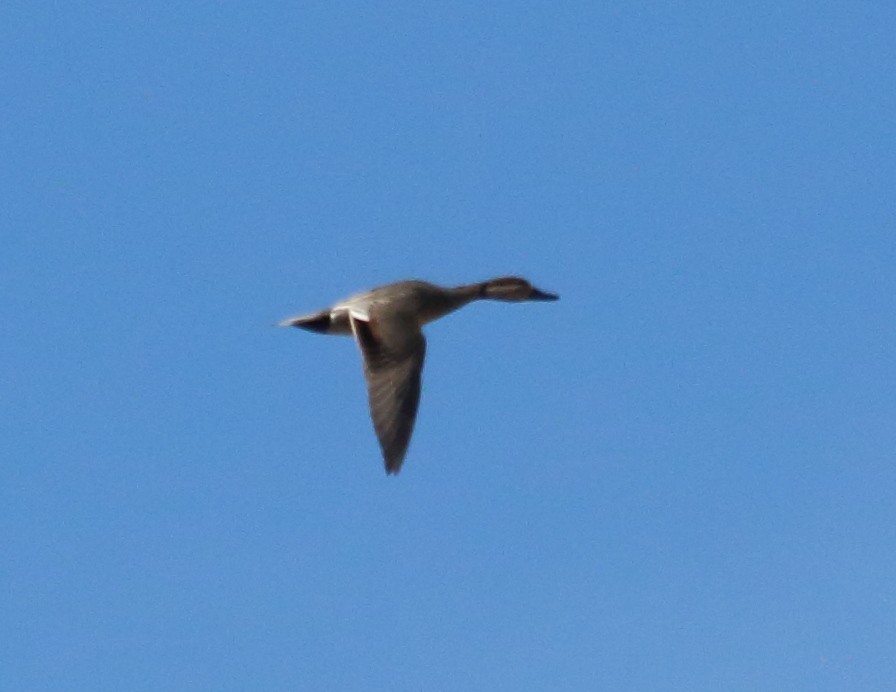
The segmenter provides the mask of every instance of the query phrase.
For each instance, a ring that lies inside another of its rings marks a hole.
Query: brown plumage
[[[404,281],[386,285],[352,297],[316,313],[284,320],[280,326],[293,326],[321,333],[353,335],[361,350],[372,420],[380,444],[387,473],[394,474],[400,470],[412,434],[420,397],[421,379],[426,343],[421,326],[478,299],[490,299],[510,302],[558,300],[558,296],[535,288],[526,280],[515,277],[504,277],[480,283],[447,288],[421,281]]]

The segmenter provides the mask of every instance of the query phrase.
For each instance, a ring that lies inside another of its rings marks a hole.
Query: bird
[[[528,280],[514,276],[507,276],[476,283],[445,287],[419,280],[398,281],[354,295],[320,311],[285,319],[278,324],[324,334],[353,336],[360,349],[368,394],[368,401],[374,429],[380,446],[387,475],[397,474],[402,467],[413,431],[420,399],[422,371],[426,348],[423,326],[477,300],[494,300],[507,302],[556,301],[560,296],[535,288]]]

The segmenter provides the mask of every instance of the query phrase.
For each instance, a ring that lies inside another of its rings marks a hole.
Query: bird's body
[[[420,383],[426,343],[421,327],[477,299],[489,299],[513,302],[532,300],[556,300],[558,296],[535,289],[529,282],[514,276],[448,288],[417,280],[396,282],[355,295],[319,312],[284,320],[280,326],[293,326],[321,333],[354,336],[361,350],[373,422],[382,450],[387,473],[397,473],[401,467],[412,433],[420,396]]]

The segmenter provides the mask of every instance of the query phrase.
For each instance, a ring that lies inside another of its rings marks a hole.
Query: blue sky
[[[896,274],[895,11],[881,3],[487,3],[152,4],[11,2],[0,9],[2,47],[0,342],[1,688],[12,690],[892,690],[896,684]],[[357,349],[350,341],[272,327],[277,320],[381,283],[412,276],[455,285],[511,272],[563,296],[555,304],[477,304],[430,326],[421,415],[402,474],[386,477],[369,420]]]

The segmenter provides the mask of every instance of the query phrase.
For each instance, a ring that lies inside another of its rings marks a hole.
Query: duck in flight
[[[419,403],[426,343],[421,327],[474,301],[484,299],[512,302],[558,300],[558,295],[539,290],[523,278],[503,277],[483,282],[452,287],[443,287],[419,280],[402,281],[382,286],[351,297],[321,311],[284,320],[279,326],[292,326],[324,334],[353,335],[361,351],[372,420],[381,448],[387,474],[397,474],[402,465],[412,433]]]

